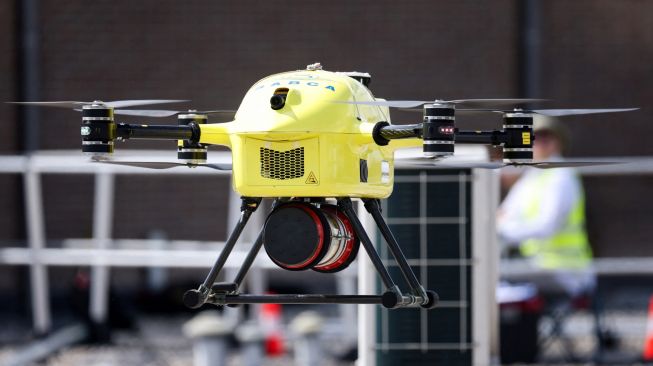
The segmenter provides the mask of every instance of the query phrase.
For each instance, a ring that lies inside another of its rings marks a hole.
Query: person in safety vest
[[[521,255],[529,259],[533,266],[540,270],[527,278],[511,279],[533,282],[542,293],[559,293],[574,297],[591,292],[595,284],[595,277],[590,268],[592,254],[585,228],[585,209],[584,192],[580,178],[575,170],[570,168],[546,169],[528,168],[517,180],[500,206],[497,216],[497,232],[502,242],[509,246],[517,246]],[[536,115],[534,119],[534,135],[533,154],[534,160],[559,161],[569,138],[567,131],[562,124],[552,118]]]

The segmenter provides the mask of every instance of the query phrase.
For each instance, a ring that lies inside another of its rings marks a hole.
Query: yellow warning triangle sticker
[[[307,184],[318,184],[318,181],[314,173],[311,171],[309,174],[309,175],[305,182]]]

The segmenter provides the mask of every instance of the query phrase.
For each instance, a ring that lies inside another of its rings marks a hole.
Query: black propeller
[[[367,101],[338,101],[335,103],[381,106],[396,108],[412,108],[427,104],[459,104],[469,106],[489,106],[510,105],[526,103],[530,103],[546,101],[545,99],[537,99],[527,98],[523,99],[507,98],[502,98],[498,99],[466,99],[444,100],[432,100],[428,101],[408,100],[389,100]]]
[[[611,109],[535,109],[531,110],[517,109],[506,110],[488,109],[458,109],[457,112],[478,112],[515,113],[533,113],[553,117],[558,117],[574,115],[578,115],[602,113],[626,112],[640,109],[638,108],[613,108]],[[422,110],[410,109],[412,111],[420,111]]]
[[[154,99],[150,100],[126,100],[105,102],[99,101],[88,102],[76,101],[57,101],[35,102],[9,102],[7,103],[31,106],[40,106],[64,108],[74,109],[76,111],[81,111],[84,105],[98,104],[113,108],[121,108],[157,104],[186,102],[190,100],[161,100]],[[189,110],[142,110],[120,109],[114,109],[114,114],[121,115],[149,117],[167,117],[175,115],[187,113],[204,114],[217,114],[228,118],[232,118],[236,112],[235,110],[207,110],[203,111]]]
[[[94,159],[91,161],[99,163],[118,165],[146,168],[153,169],[167,169],[181,166],[192,167],[190,168],[199,167],[204,167],[224,171],[228,171],[232,170],[232,164],[217,164],[211,163],[195,164],[191,163],[169,162],[157,162],[149,161],[151,162],[143,161],[138,162],[134,161],[111,161],[98,159]]]
[[[541,169],[564,168],[569,168],[591,166],[604,165],[621,164],[624,162],[604,161],[576,161],[572,160],[558,161],[543,161],[521,162],[456,162],[447,163],[446,160],[434,160],[430,158],[411,158],[409,159],[394,159],[398,162],[404,163],[409,166],[414,166],[436,168],[470,168],[493,169],[498,169],[509,166],[524,167],[532,167]]]
[[[9,102],[7,103],[31,106],[39,106],[54,107],[74,109],[79,109],[86,105],[98,104],[108,106],[106,107],[118,108],[138,106],[146,105],[159,104],[172,103],[187,102],[188,100],[151,99],[150,99],[148,100],[125,100],[105,102],[99,101],[88,102],[78,101],[52,101],[30,102]]]
[[[135,116],[154,117],[167,117],[175,115],[188,113],[189,114],[215,114],[226,117],[232,118],[236,112],[235,110],[208,110],[204,111],[188,110],[180,111],[182,110],[115,110],[114,112],[115,114]]]

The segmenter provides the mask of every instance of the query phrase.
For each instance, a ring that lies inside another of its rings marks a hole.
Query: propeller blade
[[[543,162],[522,163],[509,163],[509,165],[518,166],[524,165],[533,166],[537,168],[543,169],[560,168],[567,168],[580,167],[593,166],[606,165],[621,164],[625,162],[605,161],[569,161],[551,162],[541,161]]]
[[[173,110],[138,110],[116,109],[113,114],[120,115],[152,117],[167,117],[183,113],[218,114],[229,118],[233,117],[236,111],[232,110],[209,110],[205,111]],[[82,111],[82,106],[94,103],[95,102],[71,101],[47,101],[45,102],[6,102],[12,104],[35,106],[40,106],[66,108],[74,109],[76,111]],[[152,99],[148,100],[126,100],[106,102],[100,102],[109,107],[120,108],[153,104],[159,104],[185,102],[189,100],[165,100]]]
[[[363,105],[384,106],[388,107],[408,109],[420,106],[425,104],[440,103],[444,103],[459,104],[473,106],[475,105],[480,106],[508,105],[517,104],[537,102],[545,101],[544,99],[520,98],[521,99],[509,98],[500,98],[498,99],[467,99],[445,100],[437,100],[425,101],[411,100],[363,101],[337,101],[336,103]]]
[[[234,110],[209,110],[205,111],[199,111],[194,113],[207,114],[215,114],[227,116],[233,116],[238,111]]]
[[[152,117],[167,117],[175,115],[179,113],[179,111],[169,110],[132,110],[118,109],[114,110],[114,114],[119,115],[137,116]]]
[[[552,117],[559,117],[573,115],[578,115],[604,113],[625,112],[637,110],[640,108],[614,108],[612,109],[536,109],[532,110],[512,109],[503,110],[497,109],[458,109],[457,112],[472,113],[486,112],[505,113],[515,112],[534,113]]]
[[[446,102],[471,106],[477,105],[478,106],[510,105],[517,104],[530,103],[543,102],[548,101],[547,99],[531,98],[501,98],[497,99],[462,99],[447,101]]]
[[[498,169],[507,166],[503,163],[499,162],[461,162],[443,163],[442,160],[434,160],[431,158],[414,158],[410,159],[395,159],[396,162],[404,164],[408,166],[423,167],[445,169],[475,168],[490,169]]]
[[[53,107],[73,109],[80,108],[84,105],[89,103],[85,102],[75,101],[42,101],[40,102],[7,102],[5,103],[12,104],[31,106],[38,106]]]
[[[152,99],[148,100],[127,100],[104,102],[98,102],[110,107],[117,108],[135,106],[170,103],[186,102],[189,100],[180,100],[158,99]],[[40,102],[7,102],[13,104],[39,106],[54,107],[74,109],[81,109],[82,106],[92,104],[95,102],[71,101],[42,101]]]
[[[362,105],[381,106],[397,108],[410,108],[419,106],[427,103],[431,103],[434,101],[414,101],[404,100],[384,101],[378,100],[380,101],[338,101],[335,103]]]
[[[220,110],[198,111],[191,111],[187,110],[183,111],[175,110],[132,110],[120,109],[118,110],[114,110],[114,113],[118,115],[140,116],[149,117],[167,117],[180,114],[189,113],[221,115],[225,117],[232,118],[236,111],[232,110]]]
[[[531,111],[542,115],[554,117],[589,114],[602,113],[627,112],[637,110],[640,108],[617,108],[613,109],[536,109]]]
[[[167,169],[181,166],[192,167],[205,167],[217,170],[226,171],[232,170],[232,164],[216,164],[212,163],[206,164],[194,164],[190,163],[170,162],[155,162],[151,161],[149,162],[143,161],[139,162],[133,161],[114,161],[96,160],[92,161],[105,164],[121,165],[153,169]]]
[[[435,161],[430,158],[415,158],[411,159],[395,159],[410,166],[417,166],[435,168],[467,168],[498,169],[509,166],[524,167],[532,167],[540,169],[565,168],[569,168],[591,166],[604,165],[621,164],[625,162],[605,161],[537,161],[521,163],[487,162],[453,162],[449,163],[444,160],[439,160]]]
[[[197,165],[200,166],[210,168],[217,170],[230,171],[233,169],[233,165],[231,164],[224,163],[220,164],[214,163],[206,163],[205,164],[201,164]]]
[[[606,162],[592,161],[593,162],[585,161],[563,161],[559,162],[539,161],[533,161],[535,162],[517,163],[506,163],[496,162],[482,163],[477,166],[470,165],[469,167],[472,167],[488,169],[497,169],[509,166],[522,167],[532,167],[540,169],[569,168],[604,165],[621,164],[618,162],[612,162],[604,161]],[[453,165],[458,165],[454,163]]]
[[[116,108],[120,108],[145,105],[160,104],[175,103],[186,102],[190,100],[180,100],[158,99],[151,99],[149,100],[126,100],[106,102],[104,104],[110,107]]]

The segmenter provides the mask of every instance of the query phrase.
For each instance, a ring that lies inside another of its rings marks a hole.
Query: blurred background
[[[653,2],[644,0],[520,1],[306,1],[285,3],[252,1],[73,1],[28,0],[0,2],[0,101],[57,100],[190,99],[195,109],[235,109],[250,86],[262,77],[278,72],[301,69],[320,61],[326,70],[369,72],[372,76],[371,89],[377,97],[392,99],[431,99],[533,97],[550,99],[549,108],[589,108],[640,107],[636,112],[563,118],[573,139],[569,157],[620,157],[643,162],[620,170],[595,170],[583,174],[587,208],[587,230],[598,268],[602,316],[610,335],[601,346],[592,342],[591,315],[581,310],[573,314],[560,344],[539,351],[538,362],[589,360],[628,364],[640,360],[644,347],[649,296],[653,294],[652,196],[653,169],[646,159],[653,156],[652,125]],[[0,154],[0,256],[0,360],[29,364],[193,364],[193,337],[181,329],[196,314],[181,305],[181,293],[202,281],[208,264],[178,259],[186,265],[173,266],[174,256],[146,265],[119,265],[116,270],[83,260],[46,258],[25,250],[35,242],[46,248],[69,249],[93,247],[90,238],[104,238],[104,245],[132,250],[178,249],[186,251],[219,249],[234,218],[229,176],[216,174],[117,174],[103,184],[97,173],[69,172],[56,161],[48,168],[52,149],[63,155],[80,148],[79,116],[69,110],[24,108],[2,103],[0,107]],[[356,319],[356,308],[286,306],[282,309],[243,309],[237,319],[259,319],[270,311],[279,315],[278,325],[286,346],[274,350],[268,333],[266,363],[288,364],[297,359],[298,335],[291,335],[290,324],[300,314],[319,317],[323,325]],[[338,278],[313,274],[308,279],[263,269],[266,291],[334,291],[355,286],[356,268]],[[324,364],[351,364],[356,358],[356,328],[344,335],[322,325]],[[247,337],[237,340],[229,329],[225,351],[231,364],[245,364]],[[98,273],[105,277],[107,307],[88,305],[93,291],[89,284]],[[458,117],[460,128],[497,128],[500,116]],[[133,141],[123,146],[130,149],[165,150],[174,156],[174,143]],[[24,167],[21,156],[41,157],[37,173]],[[416,123],[420,115],[395,113],[393,123]],[[40,356],[33,345],[50,344],[52,351]],[[136,118],[132,122],[176,124],[174,117],[153,122]],[[500,362],[497,345],[486,363]],[[578,352],[571,357],[563,351],[569,341]],[[39,302],[47,304],[47,313],[35,314]],[[47,298],[39,298],[34,288],[47,288]],[[98,213],[99,207],[109,208],[110,214]]]

